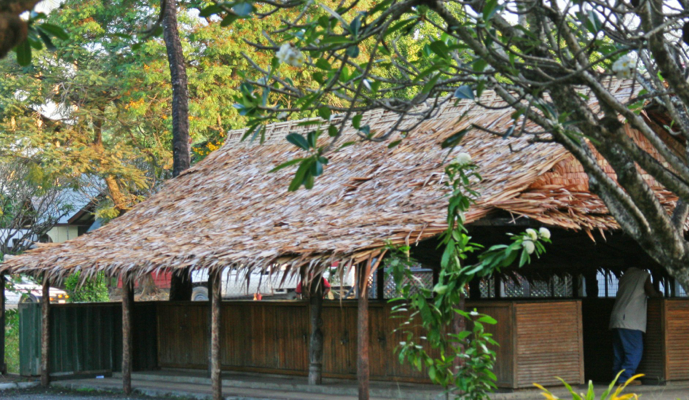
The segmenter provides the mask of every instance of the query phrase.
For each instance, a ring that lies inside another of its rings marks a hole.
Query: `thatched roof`
[[[119,274],[131,269],[140,275],[158,269],[199,268],[217,268],[231,265],[267,269],[278,263],[296,268],[304,266],[328,266],[336,259],[345,267],[379,252],[386,242],[413,243],[436,235],[445,229],[446,205],[443,166],[447,153],[439,143],[472,123],[503,132],[513,123],[510,108],[489,110],[468,101],[446,106],[434,117],[423,122],[396,147],[389,149],[386,143],[367,142],[348,147],[329,155],[330,162],[312,190],[286,191],[296,166],[269,173],[277,164],[305,155],[283,139],[288,133],[312,130],[314,126],[298,126],[298,120],[274,124],[267,128],[265,145],[240,140],[243,131],[231,131],[224,146],[178,177],[168,182],[160,192],[135,207],[128,213],[96,231],[64,243],[43,245],[2,264],[1,271],[32,273],[47,270],[55,278],[78,270]],[[468,152],[479,166],[484,180],[480,187],[481,198],[466,216],[469,224],[499,210],[534,219],[548,225],[572,229],[613,229],[617,226],[600,200],[588,191],[587,179],[580,166],[560,145],[549,143],[530,143],[526,137],[505,140],[475,130],[466,136],[454,153]],[[393,114],[377,111],[365,115],[361,125],[369,124],[373,132],[384,132],[397,118]],[[617,83],[615,94],[626,101],[631,90],[628,85]],[[493,93],[486,92],[481,99],[483,104],[502,105]],[[655,185],[667,206],[673,206],[675,198]],[[355,139],[355,131],[350,126],[342,142]]]

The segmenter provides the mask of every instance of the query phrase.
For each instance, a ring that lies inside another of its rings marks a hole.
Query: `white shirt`
[[[647,319],[647,296],[645,290],[645,284],[649,276],[648,272],[639,269],[631,266],[624,274],[619,282],[619,288],[617,292],[617,297],[612,311],[609,329],[622,329],[639,330],[646,333]]]

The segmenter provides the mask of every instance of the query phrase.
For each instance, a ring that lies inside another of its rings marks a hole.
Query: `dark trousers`
[[[613,351],[614,355],[613,366],[613,372],[616,376],[621,370],[625,371],[620,375],[618,383],[625,383],[630,377],[634,375],[642,357],[643,349],[643,334],[640,330],[622,329],[613,329]]]

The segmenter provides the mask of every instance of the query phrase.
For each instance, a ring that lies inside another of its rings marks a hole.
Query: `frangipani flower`
[[[282,44],[279,50],[276,55],[280,62],[296,67],[302,67],[305,61],[305,57],[301,51],[294,45],[291,43],[287,42]]]

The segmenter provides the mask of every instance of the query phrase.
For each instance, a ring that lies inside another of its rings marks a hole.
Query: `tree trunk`
[[[49,280],[46,274],[44,272],[41,302],[42,319],[41,336],[41,385],[47,388],[50,382],[49,371],[49,343],[50,339],[49,330],[50,329],[49,322],[49,310],[50,306],[49,285]]]
[[[309,344],[309,370],[308,381],[309,385],[322,385],[322,379],[323,345],[323,334],[321,328],[323,324],[322,315],[322,309],[324,288],[322,275],[317,275],[315,279],[309,282],[309,295],[311,330],[311,334]],[[306,286],[303,280],[304,286]]]
[[[177,23],[177,0],[165,0],[164,21],[164,38],[170,71],[173,92],[172,107],[173,159],[173,177],[177,176],[183,171],[189,168],[190,164],[189,128],[188,115],[188,93],[186,68]]]
[[[5,329],[6,325],[5,308],[5,284],[6,286],[5,274],[0,274],[0,372],[5,375],[7,371],[6,365],[5,350]]]
[[[357,346],[358,350],[357,375],[359,400],[369,400],[369,380],[370,376],[369,357],[369,327],[368,292],[368,280],[371,268],[371,260],[357,264],[356,277],[358,289],[358,316]]]
[[[161,4],[165,7],[164,14],[164,38],[170,71],[173,94],[172,105],[172,128],[173,138],[172,142],[173,152],[173,178],[190,167],[190,146],[188,112],[188,88],[185,62],[177,24],[177,0],[162,0]],[[192,288],[190,279],[185,280],[184,276],[188,277],[188,269],[182,274],[178,275],[172,274],[169,301],[183,301],[190,300]]]
[[[158,293],[158,289],[153,278],[152,274],[148,274],[144,275],[143,279],[139,282],[142,288],[141,297],[148,296],[154,295]],[[144,300],[140,297],[140,301]]]
[[[212,286],[211,301],[211,373],[212,395],[213,400],[222,400],[222,387],[220,363],[220,324],[221,292],[220,287],[221,277],[219,271],[213,271],[208,275]]]
[[[133,283],[128,275],[126,273],[123,277],[122,290],[122,338],[123,342],[122,353],[122,369],[123,389],[125,394],[129,396],[132,392],[131,379],[132,346],[131,325],[131,313],[133,289]]]

